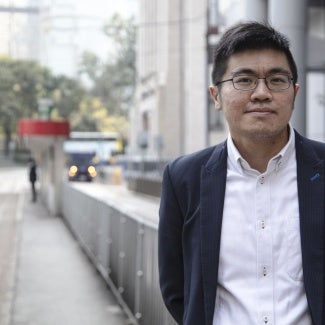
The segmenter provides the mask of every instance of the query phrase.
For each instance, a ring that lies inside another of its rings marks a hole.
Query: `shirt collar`
[[[289,139],[286,145],[281,149],[279,153],[269,160],[268,164],[267,171],[275,169],[276,171],[288,161],[290,157],[294,154],[295,150],[295,141],[294,130],[291,124],[289,124]],[[252,170],[248,163],[241,155],[235,145],[230,134],[229,133],[227,140],[228,155],[228,159],[229,163],[241,173],[248,170]]]

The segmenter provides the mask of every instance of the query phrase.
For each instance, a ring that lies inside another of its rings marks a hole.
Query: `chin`
[[[247,132],[248,137],[258,139],[268,139],[280,137],[283,137],[283,135],[287,135],[287,128],[275,129],[269,129],[265,128],[261,129],[259,128],[254,129],[256,130],[251,130]]]

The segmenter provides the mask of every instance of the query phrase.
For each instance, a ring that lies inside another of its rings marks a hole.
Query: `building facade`
[[[207,0],[200,1],[190,0],[168,0],[164,1],[148,0],[141,0],[139,13],[137,65],[138,69],[138,84],[134,107],[131,113],[131,154],[140,154],[143,149],[148,157],[169,157],[195,150],[207,144],[206,135],[207,120],[206,107],[207,89],[206,38]]]
[[[38,60],[40,51],[40,41],[39,18],[40,15],[39,0],[0,0],[0,17],[1,21],[0,30],[0,54],[9,56],[18,59],[25,58]]]
[[[194,0],[161,1],[155,0],[139,0],[138,59],[138,81],[135,102],[130,115],[132,127],[130,153],[134,156],[141,155],[151,159],[169,159],[179,155],[186,154],[216,143],[227,136],[227,128],[222,113],[215,112],[213,104],[209,99],[208,88],[210,81],[211,59],[214,45],[226,27],[240,21],[255,20],[269,22],[289,37],[298,68],[301,90],[295,104],[292,123],[297,130],[315,139],[325,141],[325,73],[325,3],[321,0],[285,0],[236,0],[230,1],[206,0],[198,2]]]

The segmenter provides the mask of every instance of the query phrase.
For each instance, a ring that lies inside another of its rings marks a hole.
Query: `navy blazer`
[[[178,158],[167,165],[164,172],[160,210],[159,231],[158,231],[160,286],[164,302],[170,313],[179,324],[190,325],[212,325],[217,287],[220,241],[227,169],[227,147],[225,142],[216,146],[202,150],[196,153]],[[325,247],[324,174],[325,144],[307,139],[301,136],[296,132],[296,143],[297,175],[303,272],[305,289],[309,308],[313,324],[318,325],[325,325],[324,308],[325,281],[324,254]]]

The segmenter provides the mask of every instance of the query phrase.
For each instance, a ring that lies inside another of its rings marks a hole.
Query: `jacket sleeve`
[[[160,284],[161,291],[164,302],[169,311],[178,324],[182,324],[184,309],[184,271],[182,247],[183,216],[177,198],[170,174],[170,168],[168,164],[164,172],[162,187],[162,191],[159,215],[158,244],[158,257]]]

